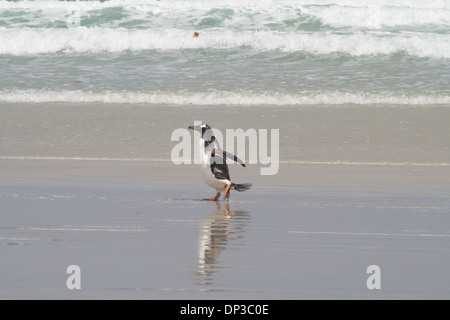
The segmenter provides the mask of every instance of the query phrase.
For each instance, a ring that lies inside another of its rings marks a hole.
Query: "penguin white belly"
[[[228,180],[217,179],[213,174],[211,171],[211,167],[210,167],[209,163],[204,163],[202,166],[202,177],[206,184],[213,188],[218,192],[222,192],[224,191],[226,186],[229,182]]]
[[[222,192],[224,191],[226,186],[231,181],[221,179],[217,179],[214,175],[211,170],[211,150],[207,150],[203,149],[202,156],[202,165],[201,172],[202,178],[205,182],[208,185],[213,188],[218,192]]]

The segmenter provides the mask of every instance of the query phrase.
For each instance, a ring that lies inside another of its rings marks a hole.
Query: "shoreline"
[[[233,180],[249,180],[259,185],[298,186],[323,185],[342,186],[377,187],[413,188],[446,189],[450,188],[450,166],[443,164],[434,165],[430,164],[401,164],[333,162],[286,162],[280,161],[279,173],[272,175],[260,175],[261,165],[248,165],[245,169],[233,164],[229,165]],[[24,180],[31,179],[48,179],[65,177],[68,182],[72,178],[95,176],[112,179],[116,178],[132,180],[137,179],[141,181],[164,183],[164,180],[172,182],[188,183],[192,181],[203,183],[199,174],[200,166],[187,164],[175,165],[170,160],[126,159],[80,158],[46,157],[0,157],[0,174],[3,183],[12,182],[16,179]]]

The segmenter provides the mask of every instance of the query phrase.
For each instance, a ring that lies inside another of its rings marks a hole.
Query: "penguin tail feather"
[[[232,183],[231,188],[239,192],[243,192],[249,190],[252,186],[252,184],[250,183],[236,184]]]

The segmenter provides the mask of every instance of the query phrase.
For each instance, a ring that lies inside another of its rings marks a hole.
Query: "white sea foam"
[[[330,28],[372,28],[379,29],[385,27],[400,26],[404,27],[433,26],[447,30],[450,26],[450,1],[422,1],[408,0],[395,2],[384,0],[375,1],[365,0],[356,1],[346,0],[325,1],[315,0],[287,1],[277,0],[240,1],[236,0],[224,1],[217,0],[207,1],[196,0],[184,1],[129,0],[93,1],[56,1],[39,0],[35,1],[0,1],[0,23],[10,28],[37,27],[41,28],[64,27],[73,9],[79,11],[83,26],[116,28],[125,25],[129,28],[137,28],[165,30],[173,27],[188,29],[220,28],[234,31],[253,30],[268,31],[280,28],[291,31],[307,30],[318,21]]]
[[[435,0],[431,1],[415,0],[379,0],[375,1],[371,0],[252,0],[248,1],[234,0],[220,1],[222,0],[211,0],[207,1],[201,0],[177,1],[141,0],[118,0],[98,1],[94,0],[90,1],[71,1],[37,0],[33,1],[25,0],[20,1],[4,1],[0,2],[0,9],[15,9],[13,8],[44,10],[52,8],[65,8],[69,6],[75,5],[85,10],[110,8],[122,6],[125,7],[136,7],[136,6],[171,10],[182,9],[192,9],[194,8],[208,10],[212,8],[221,8],[225,7],[238,8],[243,8],[256,10],[269,9],[276,7],[286,7],[312,5],[328,6],[332,5],[336,5],[348,7],[372,7],[376,6],[385,7],[404,7],[420,9],[431,8],[435,8],[450,9],[450,1],[446,0]]]
[[[403,53],[414,56],[436,58],[450,58],[450,1],[422,1],[414,0],[392,1],[382,0],[375,2],[367,0],[354,1],[348,0],[322,1],[317,0],[287,1],[270,0],[250,1],[227,1],[211,0],[169,1],[143,0],[80,1],[74,2],[38,0],[34,1],[0,1],[0,54],[15,55],[48,54],[60,52],[69,53],[101,53],[148,50],[203,49],[232,49],[246,47],[258,50],[277,50],[289,52],[305,52],[313,54],[343,53],[355,56]],[[67,23],[73,8],[79,8],[81,28],[68,28]],[[197,38],[192,37],[194,31],[201,31],[201,36]]]
[[[447,14],[450,9],[450,1],[369,1],[350,1],[343,0],[331,1],[311,0],[290,1],[271,0],[243,1],[236,0],[224,1],[217,0],[209,1],[194,0],[188,1],[137,1],[131,0],[123,1],[119,0],[103,1],[84,1],[72,2],[39,0],[41,1],[4,1],[0,2],[0,10],[19,10],[39,13],[47,17],[51,14],[58,15],[64,14],[67,8],[77,8],[88,16],[90,12],[106,9],[118,9],[126,11],[129,19],[132,19],[143,14],[153,14],[152,19],[159,18],[177,18],[181,20],[191,21],[192,17],[205,16],[213,10],[216,15],[222,10],[228,10],[231,19],[236,18],[250,17],[259,19],[266,18],[268,13],[273,20],[280,20],[287,16],[294,16],[299,13],[310,14],[326,19],[332,15],[333,21],[337,21],[337,25],[347,25],[345,21],[359,25],[361,21],[357,23],[355,19],[370,15],[376,12],[380,14],[379,18],[391,24],[429,23],[434,24],[449,22],[449,18]]]
[[[56,91],[40,89],[12,89],[14,90],[0,90],[0,102],[19,103],[50,103],[54,102],[75,103],[135,104],[196,105],[343,105],[347,104],[368,105],[374,105],[378,104],[389,105],[450,105],[450,94],[422,93],[410,93],[404,94],[397,92],[342,92],[338,91],[286,93],[272,92],[241,92],[227,91],[205,92],[189,92],[185,91],[169,92],[160,91],[146,92],[118,91],[105,91],[101,92],[74,90],[68,90]]]
[[[450,166],[450,163],[442,162],[392,162],[386,161],[382,162],[364,161],[327,161],[305,160],[282,160],[276,163],[285,164],[319,165],[358,166],[427,166],[425,167],[434,166],[443,167]],[[96,157],[67,157],[45,156],[0,156],[0,160],[32,160],[55,161],[101,161],[124,162],[172,162],[172,159],[148,158],[118,158]]]
[[[380,6],[375,3],[373,5],[357,7],[353,6],[337,6],[339,5],[302,7],[301,12],[306,15],[310,15],[316,18],[325,24],[335,27],[377,28],[399,26],[416,26],[427,25],[450,26],[450,11],[448,8],[436,7],[428,7],[424,8],[392,6]]]
[[[20,30],[0,29],[0,54],[13,55],[25,55],[63,53],[109,53],[129,51],[155,50],[202,49],[234,49],[247,47],[259,51],[278,50],[285,52],[301,52],[315,54],[324,54],[341,53],[354,56],[375,55],[388,55],[401,53],[419,57],[444,58],[450,58],[450,34],[428,34],[408,32],[398,34],[362,33],[342,34],[325,32],[319,33],[288,33],[284,32],[250,31],[237,32],[227,31],[204,31],[199,38],[192,38],[192,30],[182,30],[174,29],[159,31],[98,28],[58,29],[34,29],[29,28]]]

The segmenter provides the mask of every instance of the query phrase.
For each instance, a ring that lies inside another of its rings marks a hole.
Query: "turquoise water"
[[[370,105],[450,105],[450,1],[300,1],[179,1],[85,1],[75,2],[38,0],[34,1],[1,1],[0,7],[0,102],[139,103],[151,104],[206,105],[320,105],[347,104]]]

